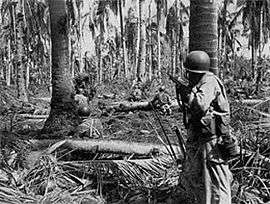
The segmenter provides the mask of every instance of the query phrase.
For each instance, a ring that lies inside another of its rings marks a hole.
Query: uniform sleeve
[[[217,92],[217,84],[213,81],[206,81],[208,82],[204,82],[201,86],[193,88],[191,93],[189,102],[191,114],[197,118],[199,119],[204,116],[204,115],[206,112],[210,107],[210,105],[215,98],[216,98]]]

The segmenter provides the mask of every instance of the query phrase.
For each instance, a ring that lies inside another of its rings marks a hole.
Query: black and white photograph
[[[270,0],[0,0],[0,204],[270,204]]]

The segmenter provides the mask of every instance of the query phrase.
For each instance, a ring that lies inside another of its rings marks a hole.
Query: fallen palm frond
[[[30,157],[35,163],[29,165],[31,168],[20,173],[20,176],[15,178],[16,180],[13,185],[16,191],[9,190],[14,194],[10,196],[17,199],[14,200],[7,200],[11,197],[3,191],[3,203],[22,203],[26,201],[30,203],[39,203],[46,200],[52,203],[79,203],[77,198],[88,199],[95,199],[101,203],[104,201],[93,196],[105,194],[116,188],[118,194],[125,195],[124,197],[116,196],[124,200],[135,199],[135,194],[144,197],[152,195],[153,199],[166,197],[173,189],[177,185],[178,179],[178,174],[177,167],[171,157],[165,154],[158,157],[154,157],[147,159],[130,159],[132,155],[128,158],[115,160],[108,154],[100,155],[88,161],[71,161],[63,160],[63,155],[57,153],[62,150],[66,141],[60,141],[40,152],[38,152],[36,157],[32,153]],[[2,183],[10,183],[8,178]],[[102,190],[108,186],[114,186],[106,190]],[[29,197],[24,198],[24,195],[33,195]],[[52,155],[60,155],[59,159]]]
[[[232,161],[232,166],[231,168],[234,175],[234,183],[237,183],[234,193],[233,199],[234,203],[249,203],[260,204],[269,202],[270,194],[270,157],[269,159],[270,151],[270,147],[269,126],[270,116],[267,105],[270,100],[265,100],[251,107],[241,105],[239,110],[234,112],[233,117],[234,129],[238,131],[238,139],[241,147],[240,149],[241,154],[239,159]],[[237,105],[233,108],[239,108]]]
[[[260,110],[268,109],[269,108],[269,104],[270,100],[268,97],[267,99],[263,100],[260,102],[254,105],[253,108]]]
[[[35,204],[46,203],[57,204],[62,203],[77,204],[83,202],[81,201],[86,201],[90,202],[90,201],[97,204],[104,204],[105,202],[103,199],[93,194],[95,193],[91,191],[77,192],[71,193],[67,191],[57,189],[45,195],[30,195],[26,193],[19,189],[14,188],[9,185],[0,183],[0,203],[7,204]]]
[[[12,204],[29,203],[38,203],[38,199],[36,197],[25,194],[19,190],[15,188],[10,186],[11,185],[4,184],[0,182],[0,203]]]
[[[104,200],[100,197],[98,197],[96,191],[89,189],[82,191],[82,187],[84,183],[78,178],[74,175],[65,172],[57,162],[56,158],[50,155],[42,155],[36,163],[31,169],[21,172],[21,176],[17,178],[17,185],[11,185],[7,183],[0,182],[0,203],[12,203],[16,204],[21,203],[42,203],[46,201],[46,203],[80,203],[80,200],[90,200],[96,203],[104,203]]]
[[[78,174],[78,171],[83,173],[87,176],[91,175],[95,175],[98,177],[102,177],[104,183],[111,183],[118,184],[125,193],[129,193],[129,197],[132,197],[134,192],[138,191],[145,195],[150,192],[155,193],[159,192],[159,196],[170,195],[168,194],[178,183],[179,176],[178,174],[177,167],[171,157],[165,156],[148,159],[122,160],[104,160],[82,161],[67,161],[59,162],[59,165],[64,169],[75,174]]]

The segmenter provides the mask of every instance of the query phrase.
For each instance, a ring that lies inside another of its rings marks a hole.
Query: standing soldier
[[[178,86],[178,92],[181,96],[182,104],[185,104],[186,115],[184,123],[187,129],[188,137],[186,145],[187,153],[187,158],[183,166],[183,177],[180,182],[180,188],[184,188],[187,193],[192,195],[193,202],[199,204],[231,204],[231,191],[230,184],[232,177],[227,163],[227,159],[237,155],[237,146],[236,141],[230,136],[229,127],[229,105],[225,89],[219,78],[209,71],[210,61],[208,54],[202,51],[193,51],[187,56],[185,64],[187,71],[187,77],[189,82],[189,86]]]

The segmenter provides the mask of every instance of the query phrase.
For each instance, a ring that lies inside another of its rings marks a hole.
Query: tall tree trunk
[[[236,37],[236,35],[234,32],[232,35],[232,56],[231,69],[234,70],[236,69],[236,39],[235,41]],[[228,71],[226,68],[225,71]]]
[[[179,54],[179,50],[182,48],[179,46],[180,42],[180,34],[178,29],[175,33],[175,74],[177,75],[179,72],[179,61],[180,57]],[[180,10],[179,6],[180,7],[181,0],[180,1],[180,2],[176,1],[175,0],[176,15],[177,19],[181,19],[180,18],[179,12]]]
[[[7,60],[8,65],[6,71],[6,82],[7,86],[10,86],[11,84],[11,68],[12,64],[11,59],[11,41],[12,40],[8,39],[8,62]]]
[[[18,31],[17,52],[17,96],[19,100],[26,102],[28,102],[27,92],[26,90],[25,71],[25,60],[24,39],[24,23],[22,18],[20,18],[18,24]],[[20,14],[23,15],[23,9],[21,4],[20,7]]]
[[[158,78],[161,80],[161,52],[160,34],[160,24],[162,8],[161,7],[161,0],[158,0],[157,3],[157,53],[158,51],[157,56],[157,66]]]
[[[189,39],[189,51],[200,50],[207,52],[210,57],[210,71],[216,74],[218,73],[218,55],[217,51],[218,45],[218,26],[217,22],[218,18],[218,0],[190,0],[190,14]]]
[[[102,55],[101,51],[100,44],[98,45],[99,47],[97,50],[98,53],[97,54],[98,59],[97,68],[97,74],[98,82],[101,83],[102,83],[103,79],[103,68],[102,59]]]
[[[28,90],[30,82],[30,68],[31,62],[30,57],[27,61],[26,67],[25,80],[26,89]]]
[[[221,38],[222,43],[221,46],[221,56],[223,59],[223,66],[224,70],[221,70],[220,73],[226,73],[224,72],[228,71],[228,57],[226,53],[227,36],[227,27],[226,22],[227,12],[227,8],[228,2],[226,1],[224,1],[223,6],[222,17],[222,21]]]
[[[262,76],[263,60],[262,56],[263,48],[264,47],[263,44],[264,43],[263,36],[263,19],[264,21],[263,16],[264,14],[263,9],[263,5],[264,7],[263,2],[260,8],[260,13],[259,30],[259,35],[260,39],[259,46],[258,50],[259,48],[258,62],[259,66],[257,71],[256,86],[256,90],[257,94],[260,88],[260,84]]]
[[[152,37],[152,14],[151,10],[152,0],[151,0],[148,8],[149,14],[149,20],[150,32],[149,39],[150,37],[149,43],[150,41],[149,52],[149,63],[148,78],[151,82],[152,78],[152,65],[153,67],[152,61],[153,47],[152,42],[153,44],[152,40],[153,42]]]
[[[262,41],[264,41],[263,36],[264,38],[263,33],[263,19],[264,21],[263,17],[264,13],[263,9],[263,5],[261,5],[260,12],[260,20],[259,25],[260,23],[259,30],[260,39],[259,46],[259,59],[263,58],[262,57],[263,48],[264,46],[263,47],[264,42]]]
[[[12,15],[11,13],[12,16],[13,22],[12,26],[13,24],[13,31],[14,38],[14,42],[15,46],[17,43],[17,39],[16,26],[16,5],[13,5],[12,8]]]
[[[174,77],[175,73],[176,66],[175,61],[175,53],[176,55],[175,50],[176,43],[175,43],[176,41],[175,36],[176,34],[174,30],[172,30],[171,43],[171,73]]]
[[[142,1],[144,0],[140,0],[139,9],[139,18],[140,36],[140,42],[139,53],[139,57],[137,71],[137,80],[141,82],[145,82],[145,72],[146,54],[146,28],[144,20],[142,20]]]
[[[83,35],[83,28],[82,13],[81,15],[82,9],[82,5],[83,5],[81,1],[80,1],[78,6],[78,10],[79,26],[79,34],[80,32],[79,41],[79,72],[81,73],[86,70],[84,70],[83,61],[82,47]]]
[[[257,54],[256,43],[254,34],[252,34],[251,38],[252,38],[251,42],[252,40],[251,49],[252,47],[251,51],[252,53],[251,52],[252,56],[251,54],[252,68],[252,77],[253,79],[256,78],[257,62],[256,64],[257,58]],[[253,30],[252,32],[254,32]]]
[[[11,62],[11,64],[12,64],[10,68],[11,68],[11,73],[10,77],[11,83],[12,85],[12,83],[16,85],[17,82],[14,76],[18,75],[17,74],[17,65],[14,59],[16,57],[14,57],[16,54],[15,48],[17,44],[17,33],[16,26],[17,28],[16,21],[17,23],[16,12],[16,5],[15,3],[12,7],[11,16],[12,20],[12,24],[13,30],[12,29],[13,35],[13,40],[11,42],[11,59],[13,59]]]
[[[138,0],[136,1],[137,19],[138,17],[137,26],[137,36],[136,47],[135,62],[135,66],[133,70],[134,77],[137,78],[137,72],[139,61],[139,57],[140,41],[140,22],[139,15],[140,15],[139,11],[140,0]]]
[[[61,135],[65,134],[66,135],[78,125],[80,120],[77,113],[74,101],[74,94],[75,92],[70,73],[69,60],[69,53],[68,24],[66,2],[65,0],[49,0],[50,22],[51,29],[52,57],[52,89],[51,110],[49,116],[44,125],[43,130],[44,133],[50,133],[61,132]]]
[[[120,23],[121,33],[121,41],[122,47],[123,51],[122,49],[124,63],[124,67],[125,77],[128,78],[129,78],[128,68],[127,53],[125,38],[124,25],[123,15],[122,10],[122,0],[119,0],[119,4],[118,2],[119,8]]]
[[[72,51],[74,47],[72,46],[71,33],[70,31],[68,34],[68,53],[69,51],[68,55],[69,57],[68,64],[70,71],[71,77],[74,78],[75,74],[75,70],[74,61],[75,63],[74,56],[74,52]],[[68,29],[71,29],[71,25],[69,25]],[[68,19],[70,18],[69,16]]]

